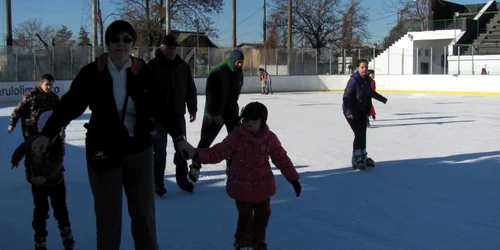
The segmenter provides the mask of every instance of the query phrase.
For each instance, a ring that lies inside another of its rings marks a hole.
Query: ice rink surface
[[[383,93],[390,101],[385,105],[374,100],[378,118],[368,130],[368,153],[377,163],[377,167],[364,172],[354,171],[350,166],[353,135],[341,111],[342,93],[280,93],[272,95],[244,94],[240,96],[240,107],[252,101],[262,101],[269,109],[268,125],[278,136],[301,175],[303,190],[301,197],[296,198],[291,186],[277,170],[277,193],[272,199],[272,212],[267,234],[267,241],[271,250],[358,249],[500,249],[500,108],[500,97],[393,93]],[[173,161],[173,146],[169,140],[166,176],[168,195],[156,201],[157,229],[160,249],[232,249],[237,213],[234,201],[225,192],[225,164],[205,165],[194,194],[184,193],[176,187]],[[23,167],[11,171],[10,156],[22,139],[19,125],[12,134],[8,134],[7,127],[14,105],[3,105],[0,109],[1,129],[0,208],[0,250],[33,249],[33,232],[31,226],[33,207],[30,185],[25,181]],[[95,249],[95,223],[92,198],[87,173],[84,146],[85,129],[81,126],[90,118],[88,112],[67,126],[67,153],[65,161],[68,206],[77,249]],[[198,119],[187,126],[189,142],[196,146],[199,140],[205,96],[199,96]],[[51,209],[48,224],[48,249],[63,249]],[[122,249],[134,249],[127,209],[124,205],[122,239]],[[215,142],[219,142],[227,135],[224,127]]]

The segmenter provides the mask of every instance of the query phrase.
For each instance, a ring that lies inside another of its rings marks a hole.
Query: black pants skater
[[[53,215],[58,222],[59,229],[70,227],[69,217],[66,202],[66,188],[64,180],[60,183],[53,186],[47,186],[39,185],[41,186],[32,185],[32,190],[34,205],[34,209],[32,225],[35,232],[35,239],[39,239],[43,237],[47,237],[46,221],[49,217],[49,197],[50,199],[50,204],[53,209]]]
[[[220,125],[216,124],[213,118],[211,118],[204,116],[202,124],[200,140],[198,144],[197,148],[208,148],[210,147],[222,128],[222,126],[226,126],[226,129],[228,134],[233,131],[237,127],[238,123],[237,117],[223,117],[224,124]],[[226,164],[228,168],[230,166],[231,160],[227,158]]]
[[[366,149],[366,141],[367,129],[366,114],[360,114],[356,116],[354,116],[354,119],[348,119],[346,118],[351,128],[354,133],[353,149],[353,153],[356,150],[361,150]]]
[[[168,135],[163,126],[164,125],[157,125],[153,133],[154,155],[154,171],[155,185],[157,186],[164,187],[164,178],[166,166],[167,149]],[[174,145],[175,152],[173,161],[176,167],[176,180],[178,185],[184,185],[188,181],[187,176],[188,172],[188,168],[187,161],[182,157],[181,152],[178,151],[176,145]],[[175,118],[183,133],[186,137],[186,122],[184,116],[179,116]],[[176,138],[172,138],[173,141]]]
[[[215,139],[218,135],[223,126],[225,126],[228,134],[233,131],[236,127],[238,123],[237,117],[232,118],[228,117],[223,117],[224,124],[220,125],[216,124],[213,118],[211,118],[204,116],[202,124],[200,140],[197,147],[200,148],[209,148]]]

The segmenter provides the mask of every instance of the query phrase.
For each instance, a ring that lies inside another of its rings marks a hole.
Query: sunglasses
[[[120,39],[119,37],[114,37],[116,38],[112,38],[111,37],[110,42],[115,43],[120,43],[118,42],[123,41],[124,43],[128,43],[127,44],[132,42],[133,40],[133,39],[129,37],[125,37]]]

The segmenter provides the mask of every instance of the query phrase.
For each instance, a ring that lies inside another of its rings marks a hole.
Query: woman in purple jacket
[[[364,58],[357,61],[357,70],[350,78],[345,89],[343,96],[343,102],[342,106],[344,115],[354,133],[353,152],[351,162],[354,169],[364,170],[368,167],[375,167],[375,162],[367,156],[366,145],[367,117],[369,114],[372,103],[371,99],[373,98],[382,102],[385,104],[388,100],[373,90],[370,83],[371,79],[368,75],[368,62]]]

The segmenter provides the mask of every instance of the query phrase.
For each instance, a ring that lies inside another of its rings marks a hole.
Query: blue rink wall
[[[441,94],[450,94],[481,95],[500,96],[500,75],[376,75],[377,91],[382,92],[434,93]],[[318,91],[343,91],[350,76],[342,75],[296,75],[294,76],[272,76],[272,88],[274,92],[295,92]],[[17,102],[25,92],[38,85],[36,81],[28,82],[0,82],[0,102],[4,103]],[[257,76],[245,76],[242,93],[256,93],[260,92],[260,84]],[[71,81],[56,80],[54,90],[60,97],[69,90]],[[195,78],[195,82],[200,95],[205,94],[205,86],[206,78]]]

